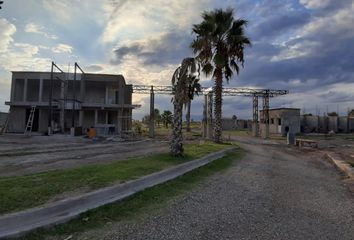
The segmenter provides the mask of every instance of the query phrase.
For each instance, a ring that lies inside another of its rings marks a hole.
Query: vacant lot
[[[299,138],[304,138],[313,140],[318,142],[319,148],[320,150],[324,150],[332,152],[339,156],[344,160],[351,164],[354,168],[354,134],[337,134],[329,136],[328,135],[320,134],[312,134],[314,135],[309,135],[299,136]]]
[[[138,178],[182,163],[188,161],[199,158],[213,152],[229,147],[231,145],[225,144],[204,143],[202,144],[189,144],[185,145],[185,155],[182,157],[173,157],[168,153],[156,154],[144,157],[129,158],[125,161],[118,161],[107,164],[85,166],[72,169],[51,171],[43,173],[21,176],[0,178],[0,214],[24,209],[65,198],[78,195],[87,192],[100,188]]]
[[[110,163],[117,160],[122,160],[133,157],[165,152],[168,151],[168,143],[159,141],[145,140],[125,142],[106,141],[95,141],[80,137],[73,137],[65,135],[41,136],[7,135],[0,135],[0,177],[11,176],[16,176],[53,170],[73,168],[86,165],[105,163]]]

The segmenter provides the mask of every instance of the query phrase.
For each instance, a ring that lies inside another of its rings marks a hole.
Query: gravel
[[[309,151],[305,153],[295,149],[282,146],[274,146],[254,143],[251,145],[243,144],[249,154],[242,160],[237,162],[225,172],[218,173],[208,179],[189,192],[171,201],[165,209],[143,218],[128,222],[109,223],[103,228],[91,230],[78,236],[79,239],[339,239],[343,240],[354,239],[354,198],[346,183],[334,168],[317,153]]]

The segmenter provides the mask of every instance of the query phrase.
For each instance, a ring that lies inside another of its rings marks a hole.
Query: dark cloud
[[[265,18],[265,20],[258,24],[253,27],[250,32],[252,38],[257,40],[281,35],[289,32],[293,32],[299,27],[309,22],[310,18],[310,13],[303,11],[287,11],[281,13],[273,14]]]
[[[326,100],[326,101],[338,103],[344,102],[348,102],[353,101],[354,97],[354,94],[352,93],[346,93],[335,91],[329,91],[329,92],[322,94],[319,95],[319,97],[320,97]]]
[[[178,64],[182,59],[186,57],[191,56],[192,53],[189,47],[193,37],[189,34],[184,32],[175,32],[170,32],[163,35],[159,38],[149,39],[143,42],[137,42],[127,45],[121,46],[114,50],[114,58],[110,60],[112,64],[119,64],[123,61],[125,56],[129,55],[133,55],[143,60],[144,64],[150,65],[154,64],[163,66],[167,64]]]

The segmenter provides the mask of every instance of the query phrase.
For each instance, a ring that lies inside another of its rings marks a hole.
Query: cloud
[[[331,2],[331,0],[300,0],[301,5],[302,4],[307,8],[315,9],[316,8],[324,8],[328,6]]]
[[[137,41],[133,41],[129,43],[122,46],[117,47],[114,51],[114,55],[110,63],[117,64],[121,64],[124,60],[126,56],[135,56],[141,59],[144,64],[149,65],[156,64],[161,66],[165,66],[169,64],[176,64],[180,63],[182,59],[191,55],[192,55],[192,51],[189,49],[189,45],[192,40],[191,35],[185,32],[166,32],[153,37],[142,40]]]
[[[25,32],[32,33],[40,34],[41,35],[45,36],[46,38],[53,39],[57,39],[57,36],[53,35],[47,33],[44,27],[36,24],[34,23],[28,23],[25,27]]]
[[[0,22],[0,53],[2,53],[6,52],[11,42],[13,42],[13,38],[12,36],[16,31],[16,27],[5,19],[1,17]]]
[[[84,70],[88,72],[102,72],[104,69],[105,68],[98,64],[92,64],[94,65],[89,65],[84,67]]]
[[[55,53],[72,53],[73,47],[69,45],[65,44],[57,44],[57,45],[51,48],[51,50]]]
[[[192,23],[197,21],[201,16],[194,11],[197,9],[204,9],[204,5],[209,3],[209,0],[196,0],[188,1],[188,3],[181,1],[169,1],[167,5],[165,0],[156,0],[152,1],[146,0],[132,0],[130,1],[113,1],[105,2],[103,8],[107,17],[107,23],[102,35],[102,41],[105,43],[111,43],[119,39],[128,38],[131,40],[138,40],[157,32],[162,32],[174,29],[175,31],[180,30],[184,30],[187,28],[191,28]]]
[[[40,71],[48,71],[50,67],[51,60],[48,58],[38,56],[39,51],[39,47],[34,45],[23,43],[14,43],[13,45],[9,46],[8,51],[0,55],[0,66],[7,71],[35,71],[33,70]]]
[[[53,18],[54,19],[58,19],[59,21],[63,21],[67,22],[67,21],[71,20],[72,16],[72,9],[69,4],[71,2],[68,2],[64,0],[42,0],[42,2],[43,8],[50,12]]]

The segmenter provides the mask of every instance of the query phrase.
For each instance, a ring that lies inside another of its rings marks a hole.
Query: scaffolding
[[[55,125],[53,119],[54,114],[60,111],[60,115],[59,119],[61,132],[63,132],[65,128],[64,124],[65,120],[65,110],[69,107],[68,102],[72,103],[71,108],[72,118],[71,127],[75,127],[75,111],[76,105],[81,103],[81,101],[77,99],[76,91],[77,69],[81,70],[81,75],[82,75],[81,79],[84,80],[85,74],[79,65],[75,62],[74,68],[73,89],[72,94],[72,98],[69,98],[68,95],[69,81],[71,81],[69,78],[70,72],[69,74],[69,70],[66,74],[59,66],[52,62],[51,71],[50,87],[49,100],[49,104],[48,127],[48,134],[52,134],[55,129]],[[61,89],[59,98],[53,98],[54,84],[54,80],[58,80],[60,83],[60,89]],[[65,77],[62,76],[65,75]]]
[[[264,89],[231,87],[227,87],[222,89],[222,96],[239,96],[252,97],[253,101],[253,121],[254,135],[257,136],[259,135],[259,131],[258,102],[259,98],[263,98],[263,114],[262,118],[264,123],[266,127],[266,131],[265,135],[266,139],[269,135],[269,99],[273,97],[289,94],[289,90]],[[172,86],[162,86],[140,85],[133,85],[133,93],[140,94],[150,94],[150,117],[149,132],[150,137],[154,137],[154,118],[153,114],[154,110],[154,95],[157,94],[168,95],[172,95],[173,91]],[[202,87],[200,92],[204,95],[208,95],[213,92],[212,88],[208,87]]]

